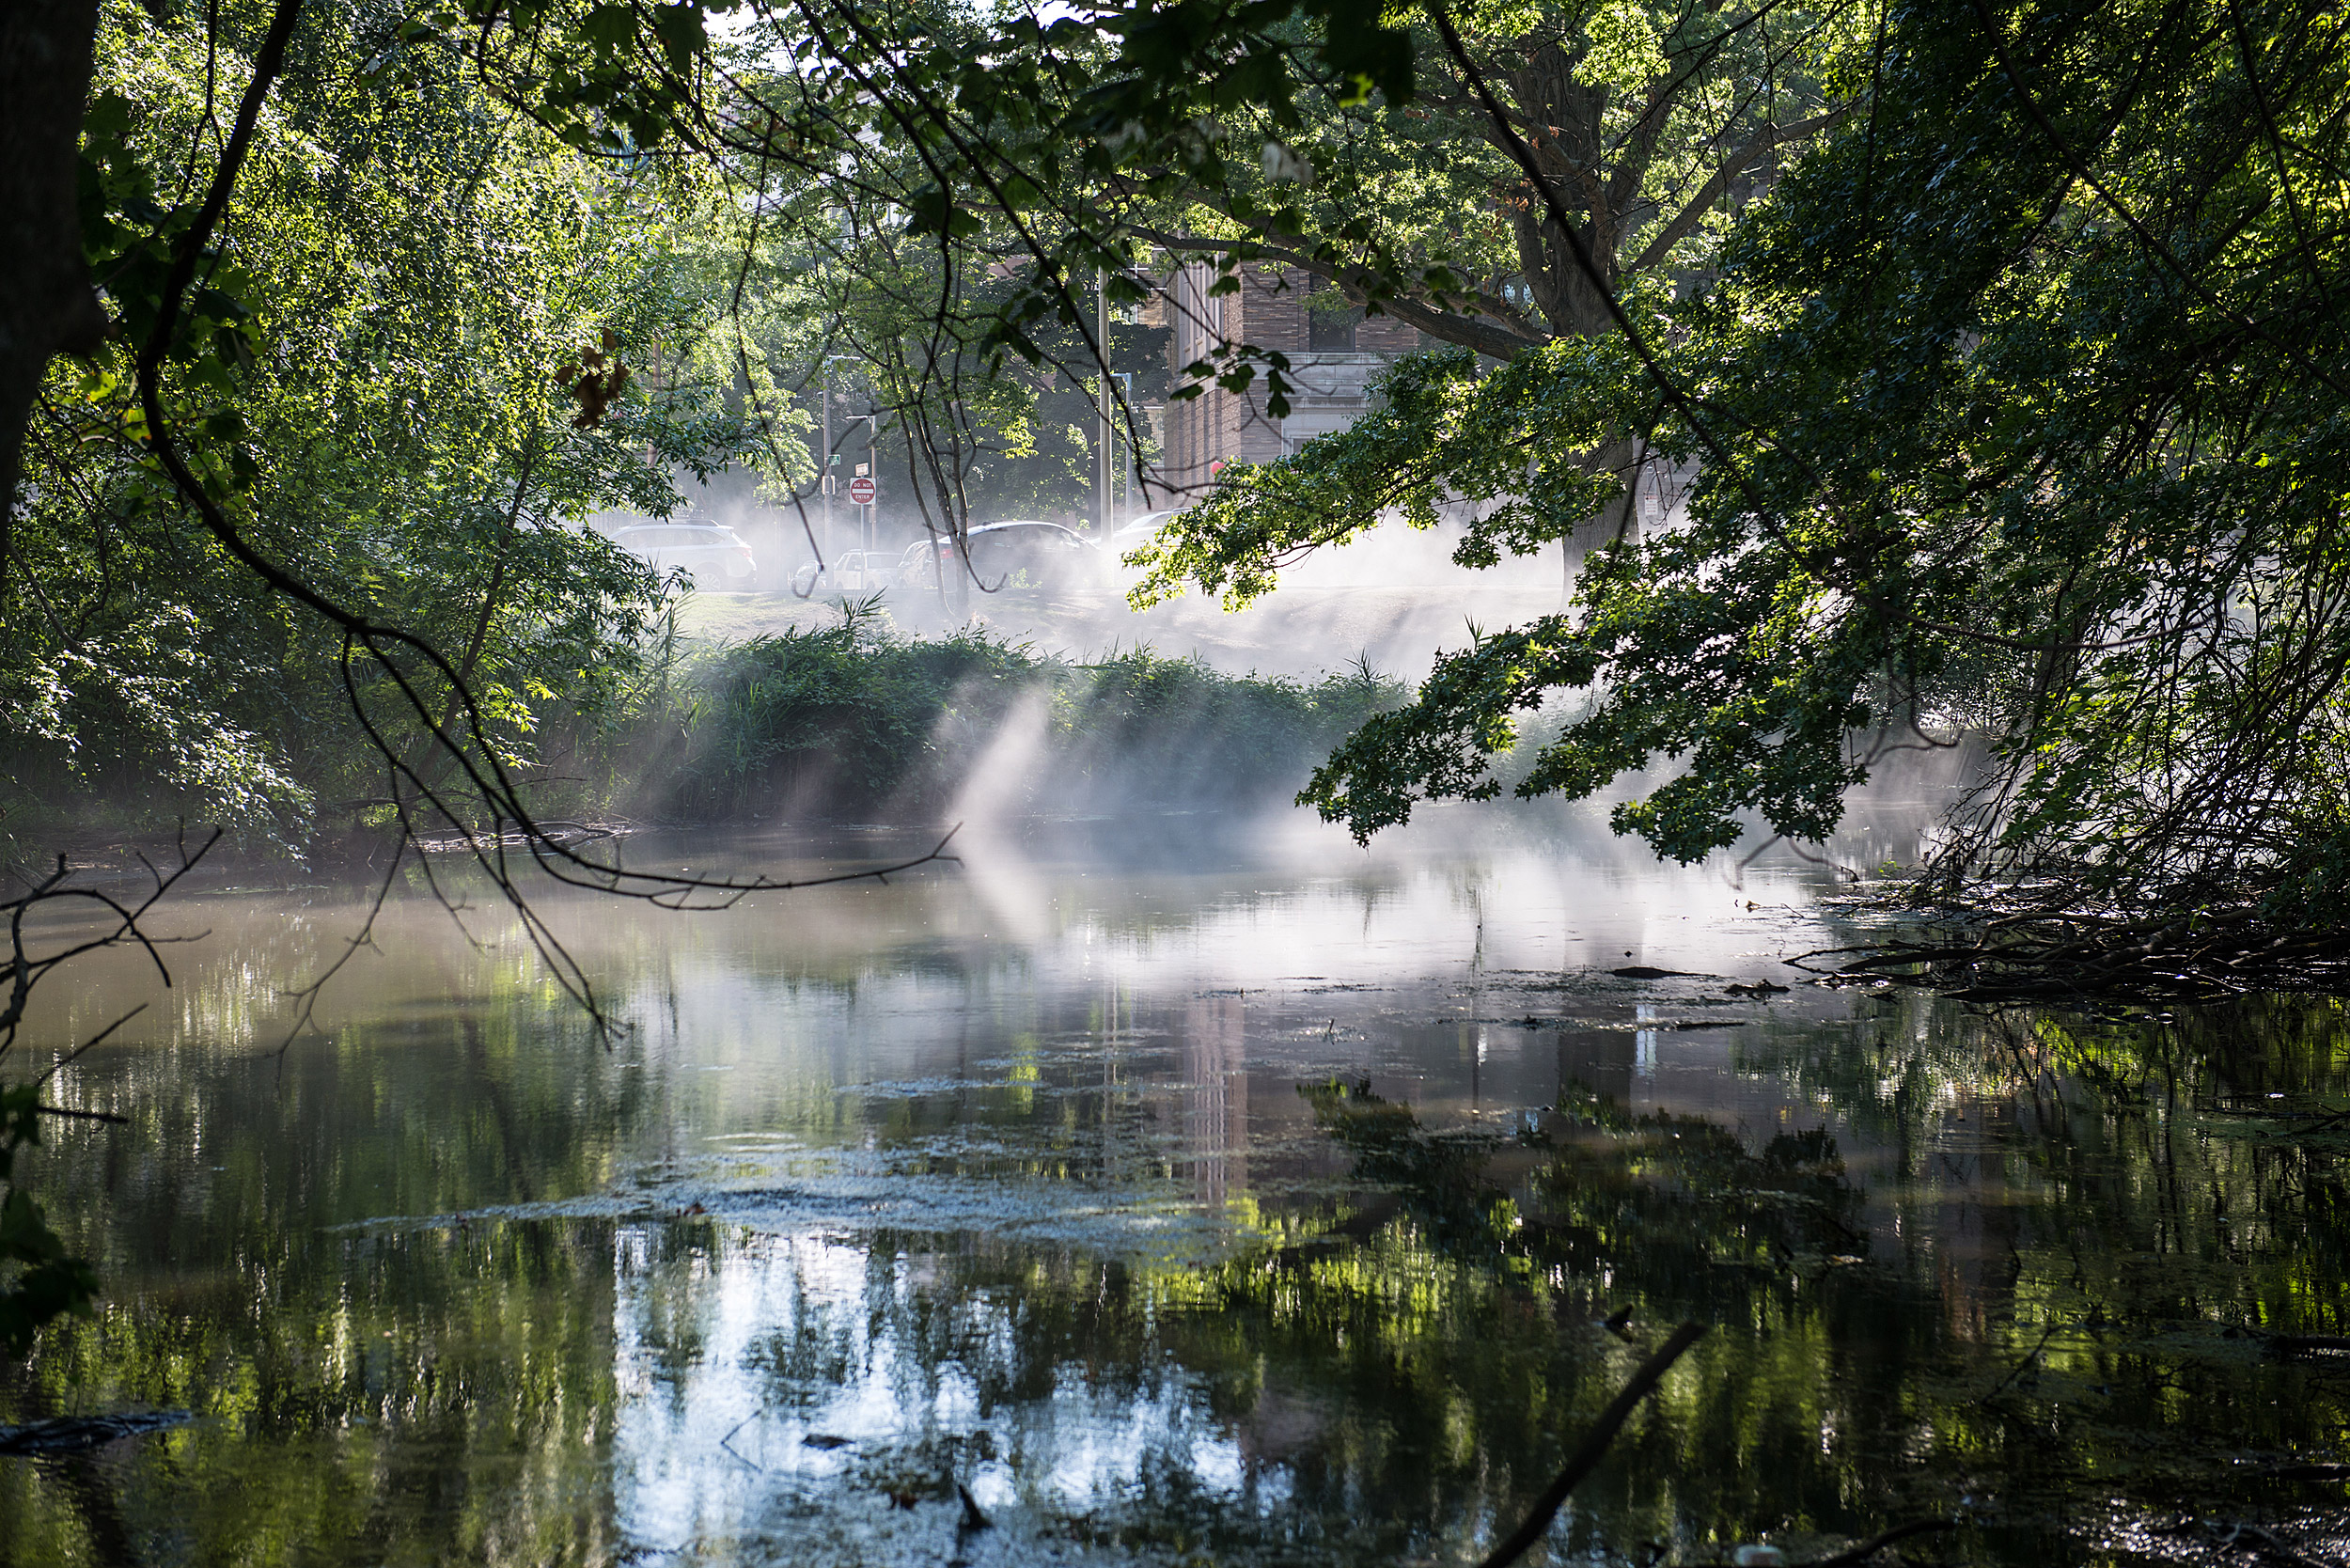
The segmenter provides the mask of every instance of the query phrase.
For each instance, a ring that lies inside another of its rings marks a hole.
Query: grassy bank
[[[542,821],[932,820],[957,808],[1082,813],[1131,808],[1222,810],[1286,804],[1335,745],[1371,713],[1407,699],[1408,688],[1363,668],[1313,681],[1221,674],[1196,658],[1170,658],[1143,647],[1084,662],[973,629],[935,637],[904,637],[874,615],[851,614],[826,625],[684,651],[667,638],[644,650],[645,678],[603,713],[554,707],[509,760]],[[92,865],[133,864],[136,848],[168,855],[181,820],[208,827],[217,818],[154,781],[126,772],[42,791],[0,792],[0,867],[38,868],[61,847]],[[396,822],[381,792],[350,798],[348,778],[301,778],[316,807],[270,834],[232,825],[216,862],[369,859],[380,854]],[[428,832],[446,824],[426,813]]]
[[[972,631],[919,640],[896,636],[871,617],[849,616],[831,627],[764,636],[698,653],[682,669],[679,698],[637,794],[637,811],[673,820],[806,817],[898,818],[944,811],[968,790],[1014,809],[1217,808],[1286,801],[1335,743],[1372,713],[1404,699],[1406,689],[1364,668],[1313,682],[1221,674],[1198,662],[1138,649],[1083,663]]]

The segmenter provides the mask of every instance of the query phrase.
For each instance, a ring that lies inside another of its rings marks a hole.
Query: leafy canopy
[[[1735,840],[1750,816],[1794,837],[1820,838],[1888,750],[1984,736],[1996,766],[1950,823],[1944,875],[2064,873],[2069,896],[2270,896],[2314,918],[2343,883],[2350,550],[2345,550],[2345,167],[2350,65],[2333,9],[2289,0],[2219,8],[1956,2],[1899,7],[1854,71],[1868,105],[1774,184],[1738,228],[1716,282],[1685,299],[1636,289],[1625,303],[1661,360],[1655,374],[1620,339],[1543,350],[1484,375],[1465,355],[1400,368],[1383,411],[1279,465],[1239,473],[1153,557],[1144,599],[1189,581],[1238,600],[1266,589],[1279,565],[1394,507],[1423,522],[1440,498],[1489,509],[1460,548],[1469,565],[1565,537],[1595,500],[1564,454],[1623,430],[1674,463],[1704,459],[1684,525],[1607,544],[1588,558],[1568,613],[1493,635],[1441,663],[1413,707],[1376,718],[1334,756],[1306,797],[1366,835],[1430,798],[1494,793],[1491,762],[1535,710],[1568,704],[1519,791],[1588,795],[1657,757],[1679,764],[1669,781],[1615,808],[1616,824],[1686,860]]]

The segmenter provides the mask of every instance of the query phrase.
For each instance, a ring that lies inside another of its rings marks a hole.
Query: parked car
[[[899,577],[900,560],[882,551],[848,550],[819,566],[814,560],[803,563],[791,580],[793,590],[804,597],[821,592],[869,593],[887,588]]]
[[[1028,520],[1010,520],[973,526],[966,537],[970,564],[980,584],[989,588],[1088,586],[1105,580],[1110,563],[1099,545],[1062,525]],[[901,575],[910,581],[936,584],[942,568],[950,572],[962,570],[962,559],[952,540],[943,537],[911,544],[900,561]]]
[[[617,530],[612,537],[619,547],[640,557],[656,571],[666,573],[673,568],[682,568],[699,588],[748,589],[753,584],[758,567],[749,546],[728,526],[700,522],[635,525]]]
[[[1121,559],[1125,555],[1152,538],[1166,523],[1184,509],[1171,508],[1145,513],[1120,526],[1111,536],[1107,548],[1113,557]]]

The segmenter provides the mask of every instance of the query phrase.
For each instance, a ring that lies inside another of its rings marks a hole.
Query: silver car
[[[897,576],[898,557],[884,551],[851,550],[840,553],[820,568],[815,561],[804,562],[794,574],[791,587],[803,598],[819,592],[868,593],[887,588]]]
[[[1148,512],[1119,527],[1111,536],[1107,547],[1114,558],[1121,559],[1128,553],[1152,540],[1164,525],[1182,511],[1183,508],[1171,508]]]
[[[612,539],[621,548],[640,557],[655,570],[665,574],[673,568],[683,569],[700,588],[750,588],[758,568],[750,547],[728,526],[700,522],[635,525],[617,530]]]

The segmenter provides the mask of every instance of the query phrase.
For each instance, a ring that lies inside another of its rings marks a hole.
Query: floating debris
[[[44,1456],[86,1452],[110,1443],[189,1423],[196,1418],[187,1410],[165,1411],[102,1416],[58,1418],[13,1427],[0,1427],[0,1456]]]

